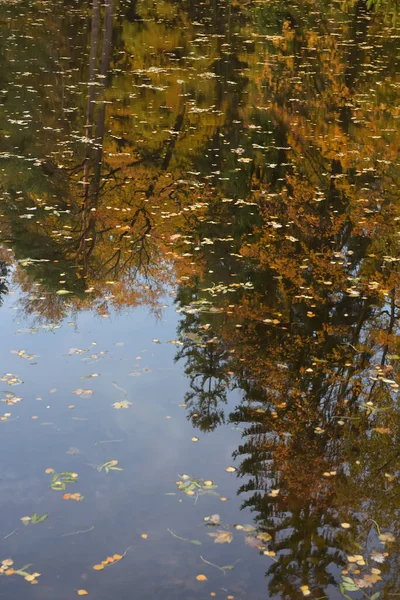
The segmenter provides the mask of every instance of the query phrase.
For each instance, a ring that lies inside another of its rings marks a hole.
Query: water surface
[[[291,2],[106,0],[101,2],[0,0],[0,336],[1,461],[0,478],[0,597],[69,600],[80,594],[96,600],[288,599],[390,599],[399,594],[399,317],[400,287],[399,52],[400,24],[396,1]]]

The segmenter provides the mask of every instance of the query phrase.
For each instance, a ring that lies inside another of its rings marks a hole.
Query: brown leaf
[[[246,536],[245,538],[245,542],[248,546],[259,549],[260,550],[264,548],[262,541],[252,536]]]

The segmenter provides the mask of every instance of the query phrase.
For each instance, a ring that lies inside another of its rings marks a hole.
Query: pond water
[[[0,0],[0,449],[0,598],[31,600],[70,600],[80,594],[94,600],[163,600],[356,599],[384,600],[400,595],[399,449],[400,173],[400,20],[397,0],[362,1],[164,0]]]

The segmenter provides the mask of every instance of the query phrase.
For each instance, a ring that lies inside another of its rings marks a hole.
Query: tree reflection
[[[73,15],[62,31],[60,47],[71,62],[62,70],[55,58],[50,73],[35,73],[35,87],[43,93],[46,77],[52,76],[54,110],[48,103],[40,115],[32,108],[44,146],[41,153],[29,122],[13,132],[4,157],[2,234],[20,262],[13,279],[21,286],[23,311],[55,323],[68,313],[91,308],[103,316],[114,310],[146,303],[156,310],[167,293],[178,284],[176,304],[181,313],[176,360],[182,361],[190,385],[185,397],[188,418],[204,432],[232,422],[243,427],[243,441],[235,453],[244,508],[251,508],[259,531],[271,534],[267,572],[270,595],[300,599],[308,588],[315,598],[326,597],[340,583],[342,568],[350,577],[368,582],[370,564],[349,563],[347,556],[360,553],[370,559],[378,528],[398,530],[399,353],[399,185],[398,87],[396,76],[397,37],[383,15],[361,1],[329,4],[321,2],[267,3],[129,3],[126,17],[118,3],[92,1],[89,29],[80,35],[82,54],[70,46],[68,28],[77,25]],[[385,577],[384,598],[398,590],[398,548],[393,546],[374,583]],[[241,402],[227,409],[231,390],[240,390]],[[25,115],[23,103],[14,93],[14,112]],[[0,267],[0,294],[5,293],[6,267]],[[61,94],[58,78],[69,79]],[[75,92],[85,82],[85,93]]]

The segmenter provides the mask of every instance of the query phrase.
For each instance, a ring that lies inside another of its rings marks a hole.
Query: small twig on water
[[[233,565],[228,565],[224,567],[220,567],[210,562],[205,559],[200,555],[200,559],[205,563],[221,571],[226,575],[226,570],[230,570],[233,569],[233,568],[236,563],[240,561],[240,559],[236,560],[233,564]]]
[[[106,565],[105,566],[106,568],[112,566],[114,564],[115,564],[121,560],[120,558],[118,561],[113,562]],[[122,558],[126,556],[127,552],[130,550],[131,546],[129,546],[121,556],[122,556]]]
[[[92,531],[94,528],[94,526],[91,527],[91,528],[84,530],[82,530],[74,532],[64,534],[60,537],[66,537],[68,536],[80,534]]]
[[[172,531],[171,529],[167,528],[167,530],[171,535],[177,539],[184,541],[191,541],[187,539],[179,536]]]
[[[18,529],[16,529],[10,533],[3,538],[5,540],[12,536],[12,535],[18,531]]]
[[[371,519],[370,520],[373,524],[374,522],[374,526],[375,525],[377,529],[378,535],[381,535],[381,531],[379,526],[377,522],[375,520]]]

